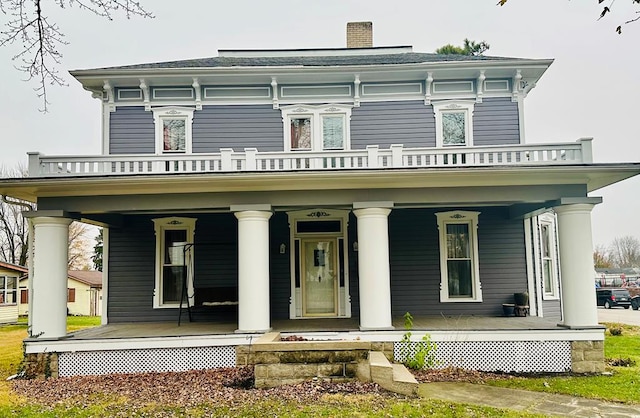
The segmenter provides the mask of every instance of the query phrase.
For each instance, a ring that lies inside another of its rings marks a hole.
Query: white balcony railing
[[[377,146],[369,146],[363,150],[308,152],[304,151],[288,152],[259,152],[254,148],[246,148],[242,153],[229,149],[221,149],[220,153],[197,154],[77,156],[45,156],[38,153],[29,153],[29,177],[85,176],[203,172],[251,172],[301,170],[336,170],[422,167],[427,168],[450,167],[540,165],[557,165],[592,163],[591,138],[582,138],[576,142],[556,144],[441,148],[405,148],[401,145],[392,145],[387,149],[381,149]]]

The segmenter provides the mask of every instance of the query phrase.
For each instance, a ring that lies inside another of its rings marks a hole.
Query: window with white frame
[[[473,146],[473,132],[472,119],[474,107],[474,102],[462,101],[446,101],[433,104],[436,122],[436,147],[443,147],[468,146]]]
[[[479,275],[477,230],[479,212],[461,211],[446,212],[436,213],[439,232],[441,283],[440,302],[482,302],[481,285]]]
[[[0,276],[0,305],[8,305],[17,303],[17,277]]]
[[[549,213],[538,216],[539,228],[539,248],[542,286],[544,299],[558,299],[558,288],[557,251],[556,240],[555,217]]]
[[[194,239],[196,219],[192,218],[169,217],[165,218],[153,219],[156,238],[156,273],[154,299],[154,308],[178,307],[181,301],[186,305],[188,296],[191,305],[193,301],[193,273]]]
[[[156,142],[156,154],[185,153],[191,153],[192,147],[192,125],[194,109],[183,107],[171,107],[153,108]]]
[[[350,126],[351,105],[329,105],[311,106],[303,105],[285,106],[281,107],[283,117],[285,137],[285,151],[292,151],[346,150],[350,148]]]

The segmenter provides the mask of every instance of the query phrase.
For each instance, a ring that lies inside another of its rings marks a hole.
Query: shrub
[[[410,369],[419,370],[426,368],[431,368],[438,364],[437,360],[435,358],[435,352],[437,345],[431,341],[431,338],[429,334],[425,334],[419,342],[411,342],[411,336],[412,334],[410,330],[413,328],[413,317],[408,311],[404,316],[404,327],[406,331],[403,335],[401,342],[403,343],[403,348],[402,352],[403,364]]]

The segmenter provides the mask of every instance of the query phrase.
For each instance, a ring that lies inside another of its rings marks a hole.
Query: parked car
[[[607,309],[618,306],[622,306],[623,308],[628,309],[631,305],[631,297],[627,289],[619,288],[600,288],[596,289],[597,299],[597,306],[603,306]]]

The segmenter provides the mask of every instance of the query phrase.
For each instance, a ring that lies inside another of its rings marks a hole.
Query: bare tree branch
[[[26,81],[36,80],[37,86],[34,90],[42,100],[43,105],[40,111],[47,112],[49,104],[47,97],[47,87],[52,85],[65,86],[65,81],[59,74],[57,67],[61,62],[62,58],[61,48],[67,44],[64,34],[55,22],[50,22],[42,8],[42,0],[0,0],[0,11],[9,18],[0,34],[0,47],[21,43],[21,51],[13,56],[12,60],[17,62],[15,68],[27,75]],[[109,20],[113,20],[115,14],[122,12],[128,18],[139,16],[147,18],[153,18],[152,14],[144,9],[139,2],[131,0],[54,0],[54,4],[63,9],[74,6]]]

